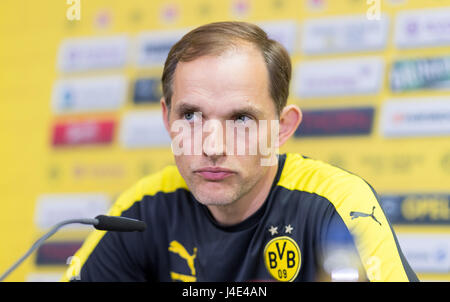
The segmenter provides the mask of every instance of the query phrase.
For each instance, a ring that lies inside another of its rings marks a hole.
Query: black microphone
[[[55,225],[50,231],[43,235],[40,239],[36,241],[28,251],[17,261],[4,273],[0,277],[1,282],[24,261],[27,257],[31,255],[33,251],[40,247],[44,242],[46,240],[58,231],[62,227],[69,224],[75,223],[93,225],[96,229],[101,230],[111,231],[126,232],[138,231],[143,232],[146,228],[146,223],[142,221],[134,219],[123,217],[113,216],[99,215],[93,219],[72,219],[63,221]]]
[[[110,216],[103,215],[99,215],[94,218],[98,220],[98,223],[93,226],[99,230],[115,231],[122,232],[140,231],[141,232],[145,230],[146,226],[145,222],[138,220],[124,217]]]

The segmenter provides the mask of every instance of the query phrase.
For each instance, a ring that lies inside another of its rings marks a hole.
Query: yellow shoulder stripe
[[[290,190],[297,190],[316,194],[325,198],[333,204],[336,210],[354,237],[355,242],[367,275],[370,281],[409,281],[402,263],[392,231],[377,199],[370,187],[364,180],[357,176],[343,170],[317,160],[304,158],[299,154],[288,154],[278,185]],[[370,213],[375,206],[374,215],[379,223],[370,217],[354,219],[350,214],[351,212]]]
[[[169,193],[181,188],[188,189],[184,180],[181,176],[176,166],[168,166],[159,172],[148,176],[142,179],[129,189],[122,193],[110,209],[107,214],[111,216],[119,216],[137,202],[139,202],[145,195],[152,196],[159,192]],[[105,231],[95,230],[89,234],[89,235],[81,247],[72,258],[71,264],[60,281],[69,282],[72,277],[79,276],[80,270],[89,256],[102,238],[106,233]]]

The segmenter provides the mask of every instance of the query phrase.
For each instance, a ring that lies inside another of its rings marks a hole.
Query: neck
[[[256,183],[251,190],[239,199],[230,204],[224,205],[211,205],[207,206],[212,215],[218,223],[224,226],[230,226],[241,222],[256,212],[264,203],[269,194],[278,169],[278,162],[276,165],[269,167],[265,176]]]

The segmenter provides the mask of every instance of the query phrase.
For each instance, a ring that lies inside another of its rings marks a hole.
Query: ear
[[[162,116],[165,128],[170,135],[169,117],[169,110],[170,110],[166,104],[164,97],[163,96],[160,100],[160,102],[162,109]]]
[[[279,130],[279,147],[281,147],[294,133],[300,124],[302,120],[302,113],[298,106],[294,105],[287,105],[282,111],[280,115]]]

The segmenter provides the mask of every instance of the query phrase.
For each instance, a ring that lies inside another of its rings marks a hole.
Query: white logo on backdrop
[[[161,30],[141,33],[137,36],[136,43],[136,52],[134,60],[139,67],[162,67],[172,46],[181,39],[183,35],[187,33],[187,28],[182,30]]]
[[[111,37],[79,38],[69,38],[63,41],[60,47],[58,58],[58,67],[61,72],[70,72],[89,71],[97,69],[111,69],[124,67],[127,62],[128,50],[129,44],[128,37],[124,36],[115,36]]]
[[[41,229],[47,229],[64,220],[78,218],[93,218],[100,214],[106,214],[110,205],[110,199],[107,195],[100,193],[56,193],[54,194],[45,194],[38,197],[36,205],[35,218],[36,225]],[[87,227],[89,226],[73,224],[66,227],[74,229]]]
[[[169,146],[171,142],[170,136],[164,126],[161,110],[153,110],[151,111],[137,111],[127,112],[123,118],[121,123],[120,138],[121,144],[126,148],[141,148],[159,146]]]
[[[382,110],[381,121],[381,132],[386,137],[424,136],[429,136],[450,135],[450,99],[436,98],[426,99],[404,99],[390,100],[384,103]]]
[[[87,77],[79,78],[59,80],[55,83],[53,93],[53,101],[52,105],[54,113],[71,113],[95,111],[114,111],[119,109],[125,102],[127,94],[127,82],[124,76],[118,75],[112,76]]]
[[[367,19],[366,16],[355,16],[335,17],[331,18],[306,20],[302,28],[302,40],[301,44],[303,52],[307,54],[319,54],[338,53],[362,51],[381,50],[385,48],[387,40],[389,21],[387,15],[382,15],[379,21],[374,22]]]
[[[285,20],[281,21],[270,21],[259,23],[259,26],[266,32],[270,39],[272,39],[278,42],[283,45],[290,54],[297,52],[298,48],[298,39],[297,41],[298,33],[298,26],[299,26],[295,20]]]
[[[450,8],[440,8],[436,9],[432,9],[413,11],[408,11],[400,12],[397,17],[397,21],[395,25],[395,42],[398,47],[403,48],[407,48],[429,46],[433,46],[450,45]]]
[[[365,58],[351,59],[323,60],[304,62],[300,63],[296,68],[294,82],[294,91],[297,96],[301,98],[351,95],[364,94],[374,94],[378,92],[381,86],[384,63],[380,58],[376,57],[363,57]]]
[[[397,234],[398,240],[404,254],[413,270],[418,273],[429,273],[433,272],[440,273],[446,273],[450,272],[450,234],[403,234]]]

